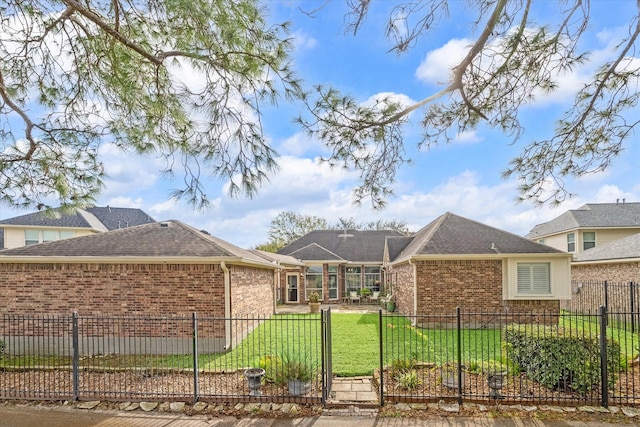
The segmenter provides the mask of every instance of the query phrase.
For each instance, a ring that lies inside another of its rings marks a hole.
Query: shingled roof
[[[52,257],[58,259],[74,257],[91,258],[97,261],[101,258],[139,258],[202,259],[246,263],[275,266],[275,264],[251,252],[191,227],[179,221],[169,220],[170,221],[157,222],[91,235],[10,249],[0,251],[0,261],[9,262],[15,258],[47,258]]]
[[[637,259],[640,258],[640,233],[618,239],[586,250],[574,255],[574,262],[578,263],[582,262],[605,261]]]
[[[347,261],[367,263],[372,262],[379,263],[383,261],[385,238],[403,236],[400,232],[389,230],[315,230],[303,236],[281,249],[278,253],[289,255],[302,260],[315,261]]]
[[[424,255],[476,255],[565,253],[554,248],[536,243],[511,233],[447,212],[436,219],[415,234],[412,240],[392,262],[405,261],[413,257]]]
[[[536,239],[578,228],[616,228],[633,227],[640,228],[640,203],[602,203],[600,204],[586,204],[575,210],[569,210],[552,220],[548,222],[536,225],[532,229],[525,237],[531,239]]]

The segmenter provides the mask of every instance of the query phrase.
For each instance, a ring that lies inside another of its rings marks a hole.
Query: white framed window
[[[568,234],[567,235],[567,252],[575,252],[575,233],[570,233]]]
[[[551,294],[551,270],[550,263],[517,263],[517,294]]]
[[[305,276],[305,299],[308,301],[312,293],[317,292],[321,302],[323,299],[323,285],[322,287],[323,270],[322,266],[308,266]]]
[[[348,293],[351,291],[359,291],[361,288],[361,267],[347,267],[345,272],[346,292]]]
[[[74,231],[48,230],[28,229],[24,231],[25,237],[25,246],[30,245],[46,242],[48,242],[65,239],[72,238],[74,237]]]
[[[594,248],[596,245],[596,233],[594,232],[583,232],[583,250],[588,250],[586,249]]]
[[[365,267],[365,274],[364,281],[365,279],[364,287],[369,289],[372,291],[380,291],[380,287],[381,267],[379,266],[372,267]]]

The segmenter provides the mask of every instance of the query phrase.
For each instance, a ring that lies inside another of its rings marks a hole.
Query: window
[[[550,278],[550,263],[517,263],[517,290],[518,294],[547,294],[551,293]]]
[[[345,273],[346,291],[347,293],[351,291],[356,291],[360,290],[361,286],[361,267],[347,267]]]
[[[29,229],[25,231],[25,245],[31,245],[45,242],[49,242],[58,240],[71,238],[75,236],[73,231],[45,230],[39,230]]]
[[[329,298],[334,300],[338,298],[338,266],[328,266],[328,286]]]
[[[309,266],[307,270],[305,277],[305,299],[308,300],[310,296],[313,292],[317,292],[319,294],[321,302],[324,299],[323,296],[322,282],[323,272],[322,266]]]
[[[567,235],[567,252],[575,252],[575,233],[571,233]]]
[[[544,245],[545,243],[546,245],[545,240],[546,239],[539,239],[537,242],[537,243],[542,244]]]
[[[586,250],[592,248],[596,246],[595,236],[595,232],[583,232],[583,250]]]
[[[364,277],[365,282],[364,286],[372,291],[380,291],[380,266],[374,267],[365,267],[365,279]]]

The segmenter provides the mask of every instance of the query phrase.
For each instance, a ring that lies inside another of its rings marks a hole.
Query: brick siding
[[[640,280],[640,262],[629,262],[627,263],[593,264],[587,265],[572,264],[571,271],[571,275],[572,281],[590,281],[595,280],[602,281],[606,280],[616,282],[636,282]]]
[[[393,272],[396,276],[394,287],[394,292],[398,309],[401,313],[409,315],[415,314],[422,315],[453,313],[458,305],[464,311],[492,311],[529,312],[534,311],[559,312],[559,301],[504,301],[502,295],[502,260],[424,260],[416,261],[417,283],[417,313],[414,313],[413,266],[408,263],[393,267]]]

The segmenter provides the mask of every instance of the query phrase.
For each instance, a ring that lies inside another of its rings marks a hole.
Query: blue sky
[[[517,143],[493,130],[480,127],[475,133],[461,136],[455,143],[421,151],[415,149],[417,123],[406,136],[407,151],[414,163],[401,168],[392,196],[383,211],[374,211],[366,202],[359,206],[351,204],[351,191],[358,177],[354,172],[332,170],[316,161],[325,152],[321,144],[308,138],[293,121],[301,106],[282,103],[265,111],[263,122],[271,143],[280,155],[280,172],[272,177],[255,199],[229,198],[224,180],[207,180],[206,191],[213,203],[209,209],[197,212],[187,205],[170,199],[170,191],[180,183],[166,180],[159,173],[160,165],[155,158],[133,158],[105,143],[101,152],[110,179],[96,204],[140,208],[158,220],[177,219],[242,247],[250,247],[267,241],[270,222],[281,211],[325,217],[331,224],[341,217],[353,217],[363,222],[379,219],[405,220],[412,230],[417,230],[443,213],[449,211],[521,235],[526,234],[533,226],[586,203],[611,202],[624,198],[629,202],[639,200],[640,188],[637,181],[638,151],[628,140],[623,154],[608,171],[566,183],[575,196],[557,208],[536,207],[529,203],[516,204],[518,181],[501,179],[501,173],[513,157],[532,139],[548,137],[553,133],[553,118],[571,102],[571,93],[592,68],[592,62],[559,79],[560,89],[556,94],[542,98],[522,111],[525,133]],[[413,48],[401,56],[388,52],[392,44],[384,37],[384,26],[392,0],[374,2],[368,19],[358,36],[344,33],[345,0],[276,1],[267,2],[272,22],[292,21],[292,35],[296,38],[295,68],[308,84],[331,84],[363,101],[382,93],[391,93],[417,101],[438,91],[447,80],[449,67],[464,53],[464,48],[477,34],[464,16],[468,2],[452,0],[450,18],[442,20],[434,31],[421,39]],[[615,35],[627,30],[628,18],[634,14],[635,1],[592,1],[591,34],[584,46],[597,59],[607,55]],[[535,16],[549,16],[559,6],[554,2],[542,3],[542,9],[533,10]],[[0,206],[0,219],[27,213]],[[311,17],[301,11],[310,12],[327,3]]]

